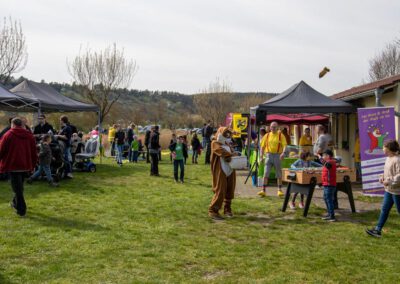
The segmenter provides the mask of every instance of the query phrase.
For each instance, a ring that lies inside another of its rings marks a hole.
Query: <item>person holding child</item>
[[[375,228],[370,229],[366,229],[366,233],[374,237],[381,237],[381,233],[384,226],[389,216],[390,211],[394,204],[396,207],[399,214],[400,214],[400,153],[400,147],[398,142],[394,140],[389,140],[384,143],[383,151],[387,157],[385,162],[383,175],[379,177],[379,182],[383,184],[385,191],[382,206],[381,212],[379,217],[378,222]]]
[[[174,178],[175,182],[178,182],[178,166],[180,169],[180,175],[179,179],[180,183],[184,183],[184,164],[185,156],[187,156],[187,146],[184,142],[184,138],[183,136],[179,136],[177,142],[171,144],[169,147],[170,150],[172,155],[174,168]]]
[[[300,158],[291,165],[291,168],[304,168],[317,167],[321,167],[323,166],[319,163],[312,161],[312,156],[310,152],[303,152],[300,154]],[[295,209],[295,201],[298,194],[299,193],[294,193],[293,197],[291,202],[289,202],[289,206],[291,209]],[[301,200],[299,204],[299,208],[304,208],[304,194],[300,194]]]
[[[52,158],[52,153],[49,143],[50,145],[52,137],[48,134],[44,134],[42,138],[42,142],[40,143],[39,160],[39,166],[36,172],[33,173],[33,174],[27,181],[28,184],[32,184],[32,182],[36,179],[44,172],[49,185],[54,187],[58,187],[58,183],[55,183],[52,177],[51,172],[50,165],[52,161],[53,157]]]

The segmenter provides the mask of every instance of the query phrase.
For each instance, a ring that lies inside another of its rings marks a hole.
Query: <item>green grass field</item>
[[[209,168],[203,164],[186,166],[186,184],[173,183],[171,166],[165,157],[160,167],[161,177],[149,177],[149,164],[126,164],[121,168],[106,158],[95,173],[76,173],[73,180],[63,181],[59,189],[49,188],[45,182],[37,182],[25,188],[28,211],[26,218],[19,218],[9,207],[11,196],[10,184],[0,182],[0,283],[289,283],[398,283],[400,276],[400,219],[393,209],[382,239],[374,239],[364,234],[364,227],[375,224],[379,211],[357,214],[349,220],[333,223],[326,223],[319,218],[325,211],[312,205],[308,219],[303,218],[300,212],[279,212],[283,200],[276,198],[236,198],[233,204],[235,218],[217,223],[208,220],[207,209],[212,195],[210,185],[211,177]]]

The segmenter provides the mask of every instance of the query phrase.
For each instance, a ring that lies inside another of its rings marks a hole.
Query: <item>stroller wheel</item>
[[[91,165],[89,168],[89,170],[91,173],[95,173],[96,171],[96,166],[95,165]]]

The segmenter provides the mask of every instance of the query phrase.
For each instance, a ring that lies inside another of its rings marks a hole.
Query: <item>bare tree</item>
[[[20,22],[14,21],[10,17],[8,20],[4,17],[3,25],[0,29],[0,82],[4,84],[8,83],[10,79],[12,74],[19,72],[25,68],[27,61],[28,56],[27,51],[25,40],[25,36],[22,30]]]
[[[370,68],[369,69],[369,78],[371,82],[382,79],[399,74],[400,74],[400,41],[398,40],[391,43],[387,44],[384,50],[369,61]]]
[[[266,101],[265,97],[254,94],[250,94],[246,96],[241,100],[240,100],[237,107],[237,111],[243,113],[249,113],[251,107],[252,107],[256,106]]]
[[[223,123],[228,112],[232,112],[234,110],[234,106],[232,100],[232,91],[230,86],[224,81],[220,82],[219,78],[215,78],[217,79],[209,84],[208,88],[204,89],[201,93],[194,96],[194,103],[197,110],[198,114],[202,116],[204,120],[211,120],[213,123],[215,125]]]
[[[124,49],[118,50],[115,42],[112,46],[108,47],[102,51],[98,52],[93,51],[88,48],[84,53],[80,52],[68,65],[69,72],[77,84],[81,86],[83,90],[83,94],[88,100],[100,107],[101,121],[107,116],[113,106],[118,100],[122,92],[114,92],[118,88],[126,88],[130,85],[137,70],[136,62],[125,58]]]

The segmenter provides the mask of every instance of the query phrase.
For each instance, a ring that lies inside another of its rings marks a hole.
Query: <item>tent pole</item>
[[[98,125],[99,131],[98,129],[99,133],[99,143],[100,143],[99,147],[100,151],[99,150],[100,158],[100,164],[102,164],[102,154],[103,156],[102,152],[104,151],[102,143],[102,132],[101,119],[101,115],[100,111],[97,112],[98,116]]]

